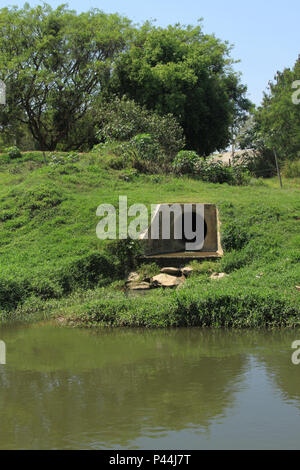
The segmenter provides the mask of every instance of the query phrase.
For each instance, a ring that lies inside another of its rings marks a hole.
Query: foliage
[[[226,165],[220,160],[208,159],[206,160],[198,156],[196,152],[192,151],[180,151],[177,155],[173,162],[172,166],[175,173],[182,175],[184,174],[196,177],[204,181],[214,183],[226,183],[234,185],[243,185],[248,183],[250,179],[247,170],[245,166],[237,165],[230,167]]]
[[[142,252],[141,246],[139,242],[135,240],[126,239],[124,240],[115,240],[108,244],[107,249],[108,254],[114,257],[114,261],[117,271],[119,275],[124,275],[130,270],[136,267],[137,258]]]
[[[288,178],[299,178],[300,176],[300,160],[296,161],[287,161],[284,166],[283,171],[283,175]]]
[[[300,105],[293,102],[293,95],[296,91],[293,87],[294,82],[300,79],[300,55],[292,69],[286,69],[282,72],[277,72],[274,82],[269,82],[269,90],[264,95],[262,106],[259,107],[255,115],[255,121],[257,125],[258,134],[261,138],[268,149],[276,149],[280,160],[297,160],[300,156],[300,113],[299,111]]]
[[[76,153],[69,153],[71,154],[63,155],[55,154],[51,154],[49,158],[50,162],[48,163],[51,165],[65,165],[71,163],[75,163],[79,161],[79,155]]]
[[[115,168],[119,166],[119,162],[123,162],[125,165],[129,166],[142,173],[156,173],[165,169],[166,156],[163,155],[158,143],[150,134],[139,134],[134,137],[128,142],[120,144],[118,148],[116,148],[117,153],[120,153],[120,158],[117,159],[114,165]]]
[[[295,286],[299,284],[300,269],[299,234],[299,179],[287,179],[282,190],[278,189],[278,180],[266,179],[264,186],[233,186],[207,183],[195,178],[159,174],[155,185],[153,175],[137,175],[128,179],[119,178],[120,170],[107,170],[106,154],[96,153],[82,154],[79,161],[66,172],[61,172],[67,165],[45,165],[42,152],[24,153],[20,159],[0,163],[0,312],[6,312],[6,318],[14,318],[17,310],[20,319],[27,319],[30,311],[42,316],[70,315],[76,325],[117,325],[157,327],[186,325],[251,327],[262,326],[295,326],[299,322],[300,298]],[[202,264],[180,290],[172,292],[156,290],[137,300],[128,298],[114,284],[121,281],[130,269],[139,269],[139,245],[125,240],[113,242],[96,239],[95,230],[98,220],[95,215],[98,204],[107,203],[118,206],[119,194],[128,194],[128,204],[143,203],[149,207],[156,202],[184,202],[207,201],[217,204],[220,213],[222,242],[225,251],[222,260]],[[211,271],[228,273],[229,277],[216,282],[210,279]],[[18,173],[9,171],[16,166]],[[52,177],[55,170],[55,185]],[[87,304],[92,308],[89,314]]]
[[[124,141],[129,141],[137,135],[142,133],[151,135],[168,159],[172,159],[178,150],[183,147],[185,142],[182,129],[174,117],[170,114],[162,116],[150,111],[131,100],[125,97],[120,98],[116,97],[113,99],[99,104],[97,108],[97,119],[101,128],[97,137],[107,142],[111,140]]]
[[[230,183],[228,184],[234,183],[234,178],[233,171],[231,167],[227,166],[221,161],[207,160],[209,161],[200,161],[195,165],[195,169],[194,171],[197,176],[204,181],[215,183]]]
[[[201,25],[195,27],[189,26],[185,27],[178,24],[167,28],[157,27],[147,21],[140,29],[135,31],[133,39],[129,44],[127,50],[117,58],[112,77],[111,89],[121,96],[125,94],[140,104],[163,115],[170,113],[174,115],[182,126],[187,140],[187,147],[195,149],[200,155],[208,155],[217,149],[225,148],[230,140],[230,126],[233,121],[237,108],[244,107],[247,100],[243,99],[246,88],[240,85],[238,75],[232,69],[233,60],[229,57],[230,47],[213,35],[207,35],[203,33]]]
[[[257,131],[254,127],[249,127],[246,133],[241,137],[240,144],[243,149],[252,147],[252,149],[247,151],[243,152],[243,156],[239,157],[238,164],[241,165],[249,171],[253,176],[258,177],[266,178],[271,177],[277,174],[276,165],[274,154],[273,150],[268,149],[264,144],[260,138],[258,138]],[[249,141],[250,138],[251,144]]]
[[[131,139],[130,143],[132,147],[137,153],[140,158],[150,161],[157,161],[160,155],[160,150],[159,146],[151,134],[139,134]]]
[[[22,156],[21,152],[19,148],[15,146],[12,147],[8,147],[10,148],[5,149],[5,154],[6,152],[9,158],[10,159],[14,159],[21,158]]]
[[[87,142],[95,141],[92,107],[96,97],[105,90],[110,74],[112,62],[116,54],[124,50],[131,33],[130,21],[116,14],[108,15],[96,9],[78,15],[63,4],[54,10],[47,4],[31,8],[27,2],[21,10],[15,7],[0,9],[0,27],[2,33],[0,39],[0,78],[7,84],[7,104],[1,111],[1,122],[3,126],[13,126],[22,123],[27,125],[41,150],[54,150],[59,144],[65,148],[77,148]]]
[[[195,166],[197,162],[201,159],[195,151],[181,150],[177,155],[174,160],[172,164],[175,173],[182,174],[193,174],[195,171]]]

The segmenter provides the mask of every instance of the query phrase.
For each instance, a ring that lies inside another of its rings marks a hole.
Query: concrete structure
[[[182,239],[175,239],[174,234],[174,214],[171,212],[170,221],[170,239],[162,239],[161,230],[158,239],[151,239],[151,230],[155,216],[153,217],[149,229],[140,236],[144,243],[144,261],[155,262],[161,266],[183,266],[192,260],[217,259],[223,256],[220,237],[220,225],[218,211],[215,204],[204,204],[204,243],[202,249],[195,251],[187,251],[186,246],[187,240],[183,234]],[[196,203],[191,205],[192,213],[193,226],[196,226],[195,222],[196,212]],[[162,227],[162,215],[160,212],[160,218],[159,223]],[[157,206],[157,212],[165,204]],[[183,204],[180,204],[183,213]],[[167,204],[170,208],[173,204]],[[184,217],[182,222],[184,225]]]

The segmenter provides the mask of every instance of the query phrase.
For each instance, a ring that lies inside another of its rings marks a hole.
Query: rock
[[[224,278],[229,276],[225,273],[213,273],[210,277],[210,279],[215,280],[223,279]]]
[[[300,291],[300,286],[295,286],[298,291]]]
[[[138,280],[140,279],[140,275],[136,272],[132,272],[128,274],[127,282],[139,281]]]
[[[151,288],[150,284],[145,282],[140,282],[142,283],[132,283],[128,285],[128,288],[132,291],[136,291],[147,290]]]
[[[173,267],[164,267],[166,268],[162,268],[160,272],[164,274],[168,274],[174,276],[181,276],[182,274],[181,269],[180,269]]]
[[[157,287],[172,288],[176,287],[182,283],[183,282],[182,278],[177,277],[162,273],[158,275],[153,277],[151,282],[153,287]]]
[[[193,268],[192,268],[188,266],[186,268],[185,266],[182,270],[182,274],[186,277],[189,277],[193,271]]]

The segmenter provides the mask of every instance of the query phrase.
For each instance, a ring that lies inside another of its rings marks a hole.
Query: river
[[[6,364],[0,365],[0,449],[250,449],[300,449],[300,365],[293,365],[291,343],[300,338],[300,331],[233,331],[190,329],[156,330],[86,330],[61,328],[48,325],[35,324],[30,326],[9,326],[0,328],[0,339],[6,343]]]

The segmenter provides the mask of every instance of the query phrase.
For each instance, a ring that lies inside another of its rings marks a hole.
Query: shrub
[[[149,173],[153,173],[161,171],[164,167],[163,161],[164,159],[162,156],[159,145],[157,143],[150,134],[139,134],[134,137],[128,143],[120,145],[121,156],[124,162],[131,165],[132,167],[140,172]]]
[[[249,183],[251,178],[249,172],[245,167],[240,165],[236,165],[232,167],[225,165],[222,161],[218,160],[198,160],[194,166],[194,174],[202,180],[208,182],[221,184],[226,183],[232,185],[244,185]]]
[[[121,155],[122,156],[115,157],[111,157],[107,162],[107,166],[110,168],[117,170],[121,170],[125,168],[126,168],[127,164],[128,163],[126,157]]]
[[[16,279],[0,279],[0,309],[9,310],[17,307],[17,306],[27,294],[27,286],[26,282],[16,280]]]
[[[205,160],[199,157],[196,152],[182,150],[177,155],[172,164],[175,173],[183,175],[184,174],[193,175],[206,182],[217,183],[227,183],[233,185],[242,185],[250,183],[250,176],[248,170],[242,166],[237,166],[231,167],[227,166],[221,161],[209,160]]]
[[[117,273],[122,276],[126,274],[130,270],[136,267],[137,263],[137,258],[142,254],[142,248],[140,243],[136,240],[127,239],[123,240],[114,240],[108,244],[106,250],[109,256],[113,256],[113,261],[116,268]]]
[[[122,181],[130,182],[134,180],[138,175],[138,171],[134,168],[127,168],[129,169],[125,169],[118,175],[119,179],[124,180]]]
[[[135,149],[139,157],[143,160],[153,161],[157,161],[160,153],[160,149],[158,143],[153,139],[152,135],[148,134],[139,134],[132,138],[130,142],[133,149]]]
[[[8,154],[9,159],[14,159],[21,158],[22,156],[20,149],[16,146],[13,146],[6,149],[6,153]]]
[[[232,173],[232,178],[233,176],[232,183],[235,185],[240,186],[249,184],[251,180],[251,176],[249,170],[243,166],[239,165],[236,165],[231,168]]]
[[[195,165],[194,173],[202,180],[207,182],[216,183],[220,183],[220,184],[224,183],[233,184],[234,180],[234,177],[232,168],[225,165],[220,161],[207,161],[201,160],[203,161],[198,161]]]
[[[50,161],[49,165],[62,165],[75,163],[79,161],[79,157],[77,153],[71,153],[67,155],[60,155],[54,154],[50,155],[49,159]]]
[[[178,174],[193,174],[195,171],[196,164],[200,161],[200,157],[198,155],[195,151],[181,150],[176,156],[172,164],[174,171]]]
[[[152,134],[153,138],[161,148],[164,154],[169,160],[173,158],[180,149],[184,147],[185,141],[182,128],[176,120],[171,114],[161,116],[154,112],[150,111],[139,105],[132,100],[123,97],[122,99],[116,98],[113,100],[102,104],[101,108],[99,109],[97,118],[101,128],[98,134],[98,138],[106,142],[112,140],[123,141],[129,141],[135,136],[142,133]]]
[[[64,293],[68,293],[79,287],[82,287],[86,289],[95,287],[97,285],[101,284],[105,278],[110,280],[114,278],[116,273],[116,269],[112,259],[107,254],[99,252],[92,252],[80,257],[80,258],[65,266],[61,269],[57,275],[58,280]]]
[[[284,166],[283,171],[283,175],[288,178],[295,178],[300,177],[300,160],[296,161],[287,161]]]
[[[266,178],[274,176],[276,173],[276,166],[273,151],[272,151],[262,146],[257,149],[249,151],[244,151],[242,155],[233,160],[233,162],[247,169],[253,176],[258,177],[262,177]]]

